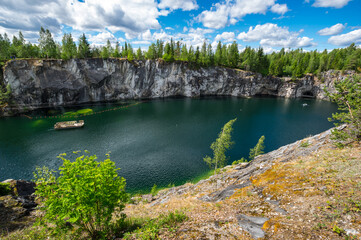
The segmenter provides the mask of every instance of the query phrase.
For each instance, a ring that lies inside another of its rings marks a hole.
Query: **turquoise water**
[[[302,138],[319,133],[333,126],[327,119],[336,110],[336,106],[330,102],[314,100],[296,99],[261,98],[246,99],[234,98],[213,98],[187,99],[181,98],[149,101],[124,109],[97,114],[79,118],[85,120],[85,128],[79,129],[57,131],[53,130],[54,123],[62,120],[56,119],[43,119],[33,120],[23,117],[16,117],[0,119],[0,181],[10,178],[19,179],[31,179],[36,166],[46,166],[56,170],[62,162],[55,156],[65,151],[70,157],[73,151],[82,150],[88,150],[93,154],[97,154],[99,159],[105,159],[105,154],[110,152],[111,158],[121,169],[119,173],[127,179],[127,189],[132,192],[149,190],[155,183],[159,186],[166,186],[171,183],[178,185],[190,180],[206,172],[208,168],[202,159],[206,155],[211,155],[210,145],[216,138],[223,125],[231,119],[237,118],[234,128],[233,138],[235,145],[228,153],[230,163],[243,157],[248,157],[249,149],[256,144],[261,135],[265,135],[266,152]],[[82,108],[92,107],[96,112],[115,107],[120,104],[106,104],[108,105],[82,106]],[[76,109],[54,109],[46,113],[58,114],[62,112]],[[44,115],[44,111],[31,114],[34,116]],[[303,107],[304,102],[309,105]]]

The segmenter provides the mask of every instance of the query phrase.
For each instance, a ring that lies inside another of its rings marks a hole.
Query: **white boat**
[[[79,122],[75,121],[68,121],[62,122],[58,122],[54,125],[54,129],[56,130],[65,129],[80,128],[84,126],[84,120],[79,120]]]

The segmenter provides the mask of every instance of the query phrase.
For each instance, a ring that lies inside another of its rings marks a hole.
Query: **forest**
[[[225,44],[218,42],[216,49],[212,49],[212,44],[204,42],[201,47],[188,46],[180,41],[173,41],[166,42],[159,40],[149,46],[147,51],[144,51],[140,48],[134,50],[130,43],[125,42],[122,46],[117,42],[112,45],[109,39],[104,46],[91,46],[85,35],[81,35],[76,43],[71,34],[66,33],[63,35],[61,43],[57,43],[54,39],[50,31],[41,27],[39,34],[38,44],[34,44],[27,42],[21,32],[10,40],[7,34],[0,34],[0,61],[4,62],[10,59],[21,58],[40,58],[61,59],[65,60],[75,58],[126,58],[129,60],[162,59],[168,62],[177,61],[185,61],[190,63],[197,67],[203,67],[218,66],[241,69],[260,73],[264,75],[281,76],[287,76],[295,78],[304,76],[306,74],[315,74],[332,69],[335,70],[350,70],[361,71],[361,48],[356,46],[354,43],[345,48],[335,49],[329,52],[326,49],[321,52],[316,50],[308,51],[301,49],[292,50],[283,48],[278,52],[274,52],[266,55],[262,47],[256,48],[247,47],[240,52],[237,42]]]

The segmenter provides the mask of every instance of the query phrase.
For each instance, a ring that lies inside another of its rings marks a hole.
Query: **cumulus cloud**
[[[224,40],[222,41],[226,42],[233,42],[235,40],[235,36],[234,32],[223,32],[222,34],[218,34],[215,38],[214,40],[217,42],[220,41]]]
[[[275,47],[289,47],[294,48],[315,46],[316,44],[314,43],[312,38],[304,37],[298,37],[302,31],[301,29],[299,32],[290,32],[288,27],[279,27],[277,24],[267,23],[263,25],[258,25],[254,27],[249,28],[248,32],[241,32],[237,38],[246,42],[253,42],[260,41],[260,45]]]
[[[218,3],[214,4],[210,10],[206,10],[197,16],[198,21],[202,22],[204,26],[210,28],[219,29],[224,27],[228,24],[234,24],[241,20],[245,16],[251,14],[265,14],[269,10],[279,14],[283,14],[289,10],[286,4],[275,4],[275,0],[251,0],[253,1],[245,0],[232,0],[222,3]]]
[[[322,30],[318,31],[318,34],[321,35],[325,36],[330,35],[335,35],[340,33],[345,29],[345,25],[344,25],[340,23],[336,24],[328,28],[320,29]]]
[[[181,9],[184,11],[188,11],[198,9],[198,6],[195,0],[161,0],[158,6],[161,9],[170,9],[172,10]]]
[[[121,0],[109,0],[105,1],[91,0],[87,0],[83,3],[76,0],[17,0],[0,0],[0,26],[6,29],[20,29],[24,31],[29,31],[38,32],[41,26],[47,28],[53,33],[61,33],[61,29],[63,25],[70,26],[75,30],[84,31],[103,31],[107,29],[113,32],[122,31],[132,34],[141,32],[150,29],[159,29],[160,25],[157,19],[161,14],[157,7],[157,3],[152,0],[139,0],[135,1]]]
[[[271,9],[272,12],[283,15],[284,14],[288,11],[289,11],[289,10],[286,4],[276,4],[272,6]]]
[[[341,8],[347,5],[351,0],[316,0],[312,6],[317,7],[326,7]]]
[[[92,42],[92,45],[102,45],[106,44],[106,43],[108,39],[111,43],[115,43],[117,40],[117,39],[112,33],[108,32],[102,32],[96,35],[89,35],[89,41]]]
[[[361,41],[361,29],[358,29],[345,34],[333,36],[329,38],[328,42],[331,44],[341,46],[346,46],[351,44],[352,43],[360,43]]]

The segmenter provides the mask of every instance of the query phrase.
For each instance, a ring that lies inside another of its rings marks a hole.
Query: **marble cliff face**
[[[87,59],[55,60],[32,60],[14,60],[7,63],[3,70],[3,85],[9,84],[12,90],[11,102],[9,106],[12,110],[33,109],[44,107],[67,106],[75,104],[94,102],[114,101],[124,99],[160,98],[173,96],[196,97],[209,95],[247,97],[264,95],[290,98],[309,97],[321,99],[327,98],[323,89],[328,86],[332,92],[334,81],[346,77],[332,72],[324,72],[320,81],[315,76],[309,75],[294,81],[290,79],[267,76],[255,73],[232,69],[218,67],[196,68],[185,62],[178,62],[168,63],[161,60],[128,61],[124,59]]]

